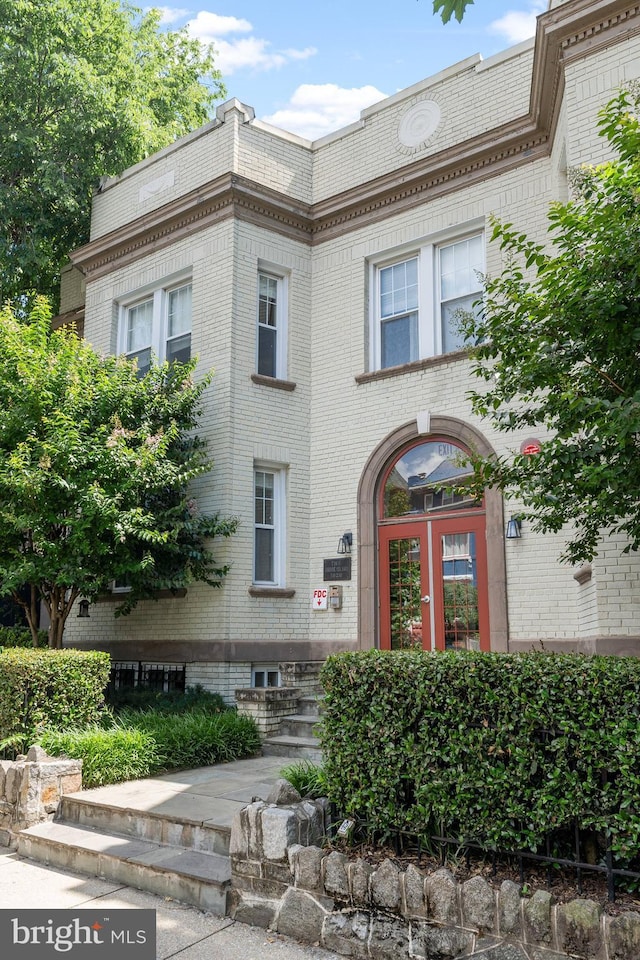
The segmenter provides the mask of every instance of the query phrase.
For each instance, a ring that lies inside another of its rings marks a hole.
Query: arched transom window
[[[386,519],[412,517],[427,514],[441,514],[462,508],[478,505],[470,493],[464,490],[465,482],[471,477],[472,471],[466,450],[448,439],[436,438],[413,446],[402,452],[389,469],[385,478],[382,491],[381,518]]]

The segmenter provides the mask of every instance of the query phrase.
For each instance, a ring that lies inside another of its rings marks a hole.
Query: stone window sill
[[[258,374],[252,374],[251,377],[252,382],[261,385],[284,391],[291,392],[295,390],[296,386],[295,382],[284,380],[278,378],[270,377]]]
[[[248,591],[249,595],[253,597],[278,598],[291,598],[295,596],[295,589],[263,586],[251,586]]]
[[[384,379],[422,370],[465,359],[469,356],[469,350],[460,350],[458,351],[427,358],[396,366],[384,368],[379,370],[364,373],[356,376],[355,380],[357,384],[361,384]]]

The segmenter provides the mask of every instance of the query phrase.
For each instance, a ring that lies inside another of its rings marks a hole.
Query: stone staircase
[[[278,733],[265,738],[262,745],[263,755],[295,759],[305,759],[315,762],[321,762],[322,756],[319,740],[317,734],[317,726],[321,719],[321,698],[319,693],[307,693],[298,699],[298,712],[289,715],[281,720]]]
[[[279,662],[281,683],[278,687],[244,688],[235,690],[237,708],[240,713],[252,717],[255,721],[261,736],[263,756],[307,760],[318,763],[323,759],[317,729],[321,719],[323,692],[319,679],[323,661]]]
[[[227,898],[230,887],[229,827],[208,822],[198,823],[188,819],[117,807],[72,794],[62,798],[55,820],[43,822],[21,832],[18,837],[18,853],[22,856],[76,872],[93,875],[196,906],[202,910],[221,916],[227,915]]]

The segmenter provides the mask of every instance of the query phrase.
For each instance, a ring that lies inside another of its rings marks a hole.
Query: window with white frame
[[[254,560],[253,583],[261,585],[284,586],[285,508],[285,473],[283,469],[269,466],[256,465],[254,472]]]
[[[470,311],[481,296],[484,267],[484,234],[479,232],[462,238],[436,244],[425,244],[408,257],[374,265],[374,280],[375,298],[372,369],[380,369],[402,365],[424,358],[463,349],[464,343],[459,326],[459,311]]]
[[[256,664],[252,665],[252,687],[258,688],[273,687],[279,687],[281,684],[281,678],[278,664]]]
[[[285,277],[261,269],[258,274],[257,349],[256,365],[258,374],[283,380],[286,376],[286,320],[287,306],[286,301],[287,287]]]
[[[150,368],[153,355],[158,361],[187,362],[191,356],[192,287],[190,282],[186,281],[174,285],[157,289],[135,300],[121,305],[120,352],[137,361],[140,375],[145,374]]]

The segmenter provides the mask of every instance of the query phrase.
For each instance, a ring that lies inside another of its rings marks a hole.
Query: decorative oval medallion
[[[414,148],[422,144],[434,134],[441,120],[441,113],[440,106],[434,100],[425,100],[415,104],[406,111],[399,124],[398,131],[398,138],[403,147]]]

